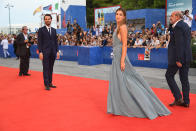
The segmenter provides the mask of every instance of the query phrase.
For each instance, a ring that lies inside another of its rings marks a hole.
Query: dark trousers
[[[186,104],[189,104],[190,102],[189,95],[190,89],[188,77],[188,73],[190,64],[183,64],[181,68],[180,68],[176,65],[168,65],[168,68],[165,75],[166,77],[167,82],[172,93],[176,101],[177,100],[178,100],[182,98],[182,96],[180,90],[177,85],[175,79],[174,80],[175,75],[179,69],[179,75],[182,86],[183,99]]]
[[[20,56],[20,69],[19,73],[22,74],[27,74],[29,69],[29,56]]]
[[[44,82],[45,86],[49,86],[47,85],[52,84],[52,80],[53,68],[56,57],[56,54],[52,53],[44,53],[43,56],[43,62],[42,60],[43,68],[43,72]]]

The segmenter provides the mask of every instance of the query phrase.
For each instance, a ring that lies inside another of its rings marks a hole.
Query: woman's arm
[[[125,69],[125,59],[127,51],[127,29],[126,25],[122,25],[120,28],[120,32],[122,45],[122,49],[121,62],[121,70],[124,71]]]

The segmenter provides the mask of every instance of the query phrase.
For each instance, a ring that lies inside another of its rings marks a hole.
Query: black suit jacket
[[[16,50],[16,54],[19,56],[30,56],[31,55],[30,50],[30,46],[28,49],[27,47],[27,43],[24,42],[25,38],[23,34],[24,33],[20,33],[17,37],[16,39],[16,43],[17,47]]]
[[[57,35],[56,31],[57,30],[51,27],[51,35],[50,35],[46,26],[42,27],[41,27],[38,32],[38,48],[39,52],[46,53],[48,53],[52,51],[53,53],[57,53],[58,49]]]
[[[175,27],[170,30],[170,40],[168,48],[168,64],[171,65],[175,65],[177,61],[182,63],[183,64],[190,63],[192,59],[191,41],[191,32],[190,28],[186,23],[181,20],[181,21],[178,22]]]

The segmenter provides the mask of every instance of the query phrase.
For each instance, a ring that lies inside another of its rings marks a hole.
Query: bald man
[[[190,89],[188,77],[188,73],[191,60],[192,60],[191,41],[191,32],[189,26],[182,20],[183,16],[180,11],[176,11],[171,14],[170,19],[170,23],[172,24],[172,28],[170,34],[171,37],[170,42],[168,48],[168,68],[165,75],[166,77],[167,82],[175,99],[173,103],[169,104],[171,106],[180,106],[189,107],[190,103],[189,94]],[[183,91],[182,95],[178,87],[174,78],[178,70],[179,70],[180,82],[181,80],[182,88],[182,93]]]

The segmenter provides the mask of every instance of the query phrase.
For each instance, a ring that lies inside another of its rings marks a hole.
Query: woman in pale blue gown
[[[140,74],[138,74],[132,66],[126,54],[127,50],[127,35],[126,16],[126,12],[124,9],[120,8],[116,11],[116,17],[117,29],[114,31],[113,36],[113,59],[111,71],[110,75],[109,88],[107,103],[107,112],[110,114],[126,116],[131,117],[146,118],[153,119],[159,116],[165,116],[170,114],[171,113],[162,103],[157,97],[152,90],[149,85],[143,78]]]

